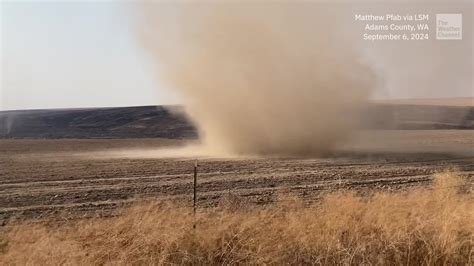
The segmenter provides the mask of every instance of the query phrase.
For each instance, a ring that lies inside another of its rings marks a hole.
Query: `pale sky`
[[[58,108],[127,106],[171,104],[180,104],[179,98],[162,85],[152,63],[136,37],[131,6],[122,1],[12,1],[0,0],[1,15],[0,22],[0,110]],[[381,87],[376,93],[385,97],[400,98],[473,97],[472,70],[472,53],[473,11],[466,8],[449,6],[435,10],[441,12],[463,13],[465,38],[462,42],[442,42],[432,41],[429,48],[423,43],[404,44],[407,53],[400,53],[400,44],[390,43],[385,47],[375,47],[371,44],[366,44],[367,52],[373,60],[372,64],[380,69],[385,88]],[[446,78],[447,71],[454,73],[451,78]],[[434,56],[425,52],[435,50]],[[418,56],[424,54],[425,58]]]
[[[79,2],[58,1],[54,2],[39,1],[33,2],[7,1],[1,0],[1,12],[1,67],[0,110],[15,109],[56,108],[149,105],[177,103],[176,98],[156,84],[152,64],[148,62],[145,52],[140,46],[134,35],[132,19],[125,5],[112,2],[85,1]]]

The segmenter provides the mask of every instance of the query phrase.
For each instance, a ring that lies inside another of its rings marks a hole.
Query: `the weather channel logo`
[[[436,14],[436,39],[441,40],[462,40],[462,14]]]

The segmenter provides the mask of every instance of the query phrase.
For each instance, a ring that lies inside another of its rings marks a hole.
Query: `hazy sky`
[[[48,2],[44,1],[28,2],[13,1],[7,2],[1,0],[1,24],[2,33],[1,66],[0,109],[48,108],[145,105],[175,103],[177,99],[155,84],[152,65],[147,59],[145,52],[135,38],[130,13],[123,5],[111,2],[85,1],[72,3],[64,1]]]
[[[46,1],[38,0],[33,2],[0,0],[1,15],[0,54],[0,110],[20,109],[148,105],[179,103],[179,98],[161,85],[147,53],[140,45],[135,32],[131,6],[119,1]],[[388,44],[394,46],[376,50],[367,44],[367,51],[379,66],[385,67],[381,72],[386,88],[381,86],[376,94],[391,98],[473,97],[472,72],[472,47],[472,33],[472,11],[465,7],[456,9],[450,6],[438,10],[458,13],[463,12],[465,24],[465,40],[461,42],[432,42],[431,51],[441,51],[436,53],[434,64],[429,62],[433,57],[425,52],[429,50],[421,43],[415,44],[415,49],[406,46],[407,53],[393,53],[400,50],[398,44]],[[444,78],[447,71],[458,75],[451,78]],[[426,58],[417,56],[426,53]],[[383,58],[385,62],[378,62]]]

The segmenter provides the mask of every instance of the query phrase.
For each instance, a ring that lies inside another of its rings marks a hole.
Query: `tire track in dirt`
[[[70,157],[65,150],[55,155],[49,152],[47,156],[41,156],[41,146],[50,152],[50,142],[30,141],[36,149],[15,145],[16,140],[12,140],[5,146],[13,150],[3,150],[0,154],[0,223],[12,219],[55,217],[66,219],[99,215],[112,215],[122,206],[146,199],[162,199],[190,203],[192,195],[192,172],[194,160],[182,158],[167,159],[113,158],[91,158],[75,155],[75,148]],[[452,168],[456,169],[472,183],[474,179],[474,156],[460,154],[438,153],[352,153],[333,154],[318,158],[259,158],[237,159],[200,159],[198,192],[200,206],[212,206],[229,197],[251,204],[263,204],[275,201],[279,195],[294,194],[308,202],[315,201],[326,193],[343,189],[349,189],[364,193],[380,190],[402,189],[429,184],[433,173]],[[94,149],[99,149],[102,141],[106,147],[108,140],[94,142]],[[73,149],[75,145],[85,145],[78,141],[68,147]],[[81,147],[81,151],[92,148],[86,145]],[[57,140],[56,145],[61,146],[62,140]]]
[[[200,200],[202,205],[213,205],[223,197],[230,194],[245,198],[255,198],[249,201],[256,203],[271,202],[278,193],[295,193],[308,200],[320,193],[334,188],[361,189],[410,186],[414,183],[426,184],[430,179],[431,174],[448,166],[458,168],[466,175],[472,179],[474,168],[471,158],[450,159],[452,160],[433,161],[429,164],[418,162],[404,162],[404,166],[400,167],[395,163],[377,164],[379,162],[358,164],[347,162],[322,163],[317,160],[292,160],[286,161],[276,160],[233,162],[233,167],[240,170],[230,172],[228,162],[221,164],[215,161],[204,161],[200,170],[199,179]],[[185,199],[192,193],[191,174],[166,174],[150,176],[141,176],[142,172],[137,166],[130,162],[131,172],[138,171],[131,176],[126,176],[109,178],[99,175],[94,179],[75,179],[48,181],[38,180],[34,182],[25,181],[0,185],[0,215],[4,220],[15,216],[40,217],[46,212],[56,213],[60,210],[68,210],[72,212],[77,208],[79,213],[91,211],[108,212],[115,206],[121,206],[145,198],[166,198]],[[189,161],[174,161],[177,168]]]

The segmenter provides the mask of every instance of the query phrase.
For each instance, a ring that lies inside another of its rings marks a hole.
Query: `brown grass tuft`
[[[467,190],[461,177],[450,173],[443,173],[435,176],[433,187],[419,188],[402,192],[381,192],[368,197],[358,196],[349,192],[330,194],[322,201],[306,207],[295,199],[283,200],[274,205],[258,208],[218,208],[200,209],[194,220],[191,209],[178,205],[160,202],[139,205],[129,208],[119,217],[79,221],[69,225],[55,226],[40,224],[24,224],[12,227],[0,240],[0,264],[123,264],[286,264],[404,264],[408,265],[461,264],[473,265],[474,203],[471,190]]]

